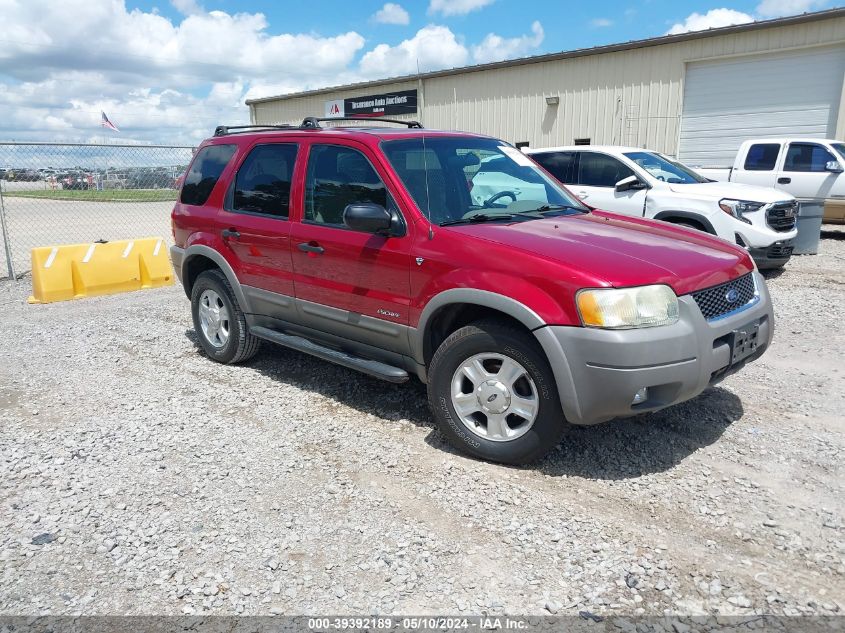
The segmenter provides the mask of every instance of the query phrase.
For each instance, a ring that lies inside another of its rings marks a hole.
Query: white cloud
[[[187,16],[173,21],[154,12],[127,9],[122,0],[65,0],[60,11],[44,11],[41,3],[24,0],[3,0],[3,45],[0,49],[0,66],[8,79],[0,82],[0,139],[81,140],[103,135],[98,123],[101,108],[121,127],[120,139],[186,142],[206,137],[216,124],[245,122],[248,118],[244,96],[259,94],[269,87],[284,88],[285,92],[323,86],[361,77],[351,69],[364,46],[364,37],[353,31],[326,36],[314,33],[272,33],[263,14],[207,12],[194,0],[173,0],[173,4]]]
[[[204,8],[195,0],[170,0],[171,5],[178,11],[184,15],[191,15],[204,13]]]
[[[408,25],[410,21],[410,17],[407,11],[401,5],[394,3],[386,3],[383,7],[374,14],[372,18],[377,23],[400,25]]]
[[[469,55],[467,48],[458,41],[454,33],[447,26],[429,25],[417,31],[413,38],[405,40],[396,46],[381,44],[365,54],[360,63],[360,70],[366,77],[379,78],[417,73],[417,63],[422,71],[433,70],[465,65]]]
[[[478,10],[493,3],[496,0],[430,0],[429,8],[428,10],[429,14],[435,14],[439,13],[445,16],[458,15],[464,15],[473,11]]]
[[[600,28],[612,26],[615,23],[611,20],[606,18],[595,18],[590,21],[591,26]]]
[[[110,135],[111,139],[129,143],[146,139],[177,143],[195,143],[208,136],[218,122],[237,122],[246,119],[243,106],[233,107],[230,102],[210,103],[192,95],[171,90],[151,90],[113,89],[100,94],[83,95],[75,82],[83,82],[85,86],[104,77],[95,73],[69,73],[67,82],[51,79],[40,82],[18,84],[13,91],[6,86],[0,86],[0,112],[3,118],[0,138],[21,140],[84,141],[101,140],[104,136],[100,123],[100,113],[103,109],[121,129],[120,135]]]
[[[827,0],[763,0],[756,6],[756,13],[764,18],[772,18],[790,15],[794,15],[815,10],[822,8],[827,4]]]
[[[746,13],[726,8],[718,8],[709,11],[705,14],[693,13],[688,16],[683,22],[674,24],[666,33],[668,35],[678,34],[693,31],[697,31],[734,25],[748,23],[754,21],[753,17]]]
[[[514,38],[505,38],[492,33],[488,34],[480,44],[473,47],[472,51],[474,62],[483,63],[525,56],[542,44],[544,37],[544,31],[540,21],[535,21],[532,25],[532,34]]]
[[[830,0],[762,0],[756,7],[754,15],[727,8],[720,8],[711,10],[704,14],[692,13],[682,22],[674,24],[670,30],[666,32],[667,35],[676,34],[692,31],[697,31],[752,22],[756,19],[766,19],[799,14],[824,8]]]

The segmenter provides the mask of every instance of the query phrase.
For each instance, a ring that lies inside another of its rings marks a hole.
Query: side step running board
[[[254,335],[265,340],[306,353],[342,366],[356,370],[377,378],[393,383],[402,383],[409,380],[409,374],[405,370],[378,361],[360,358],[341,351],[326,347],[302,337],[282,333],[260,326],[250,327],[250,332]]]

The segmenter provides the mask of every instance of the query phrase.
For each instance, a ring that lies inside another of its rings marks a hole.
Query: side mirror
[[[633,175],[618,181],[615,185],[615,190],[618,192],[623,192],[631,190],[640,190],[645,189],[649,186],[637,177],[638,176]]]
[[[343,221],[346,226],[351,229],[357,231],[376,234],[388,234],[394,225],[394,216],[386,209],[380,205],[373,203],[363,202],[350,204],[345,207],[343,214]]]
[[[834,160],[832,161],[828,161],[825,165],[825,170],[829,172],[836,173],[842,173],[843,169],[842,165],[838,161]]]

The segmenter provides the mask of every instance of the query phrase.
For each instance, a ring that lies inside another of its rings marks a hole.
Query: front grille
[[[766,256],[771,259],[778,259],[791,257],[794,247],[791,240],[784,242],[776,242],[769,247],[766,252]]]
[[[789,231],[793,229],[795,225],[798,212],[798,203],[794,201],[788,202],[776,203],[770,206],[766,213],[766,220],[768,224],[773,230],[781,232]]]
[[[741,277],[719,285],[691,294],[706,320],[717,319],[750,303],[755,298],[755,285],[752,272]],[[733,301],[728,300],[729,295],[736,295]]]

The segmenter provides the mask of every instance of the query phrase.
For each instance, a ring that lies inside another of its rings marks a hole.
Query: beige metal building
[[[385,104],[385,97],[401,91],[417,99],[395,118],[420,120],[426,128],[467,130],[496,136],[514,143],[526,143],[536,147],[578,143],[644,146],[677,156],[693,165],[729,165],[742,139],[771,136],[810,136],[845,139],[845,7],[797,16],[710,30],[427,73],[247,101],[253,123],[295,123],[307,116],[340,115],[345,109]]]

